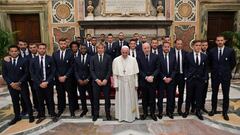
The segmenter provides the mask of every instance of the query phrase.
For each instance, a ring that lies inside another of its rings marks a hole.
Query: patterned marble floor
[[[120,123],[115,120],[110,121],[106,121],[103,106],[101,108],[100,115],[101,117],[95,122],[91,122],[90,112],[83,118],[79,118],[80,110],[76,111],[76,118],[69,117],[69,113],[66,108],[66,110],[61,118],[58,122],[54,123],[49,119],[44,120],[41,124],[29,124],[28,119],[24,117],[21,121],[14,125],[9,127],[7,124],[13,116],[13,112],[10,98],[8,93],[4,89],[0,94],[0,135],[4,135],[17,134],[21,135],[30,134],[34,135],[38,134],[51,135],[74,135],[76,134],[85,135],[148,135],[200,135],[204,134],[211,135],[211,134],[218,135],[236,135],[240,133],[240,88],[236,86],[231,88],[230,97],[231,97],[230,106],[230,121],[224,121],[220,113],[210,118],[207,114],[204,114],[204,121],[199,121],[194,115],[190,115],[186,120],[176,114],[175,115],[174,120],[170,120],[168,117],[164,116],[162,120],[158,120],[156,123],[149,118],[143,121],[137,120],[132,123],[126,123],[124,122]],[[208,95],[206,108],[210,110],[210,98],[211,92],[209,92]],[[218,111],[221,111],[222,102],[221,99],[218,103]],[[114,116],[114,107],[112,104],[111,109],[112,116]],[[140,113],[142,110],[140,104]],[[220,92],[220,98],[222,97]]]

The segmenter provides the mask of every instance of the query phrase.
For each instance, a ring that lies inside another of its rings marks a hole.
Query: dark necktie
[[[220,49],[219,52],[219,56],[218,60],[220,60],[222,55],[222,49]]]
[[[134,52],[133,50],[132,53],[132,57],[135,57]]]
[[[23,56],[26,57],[26,51],[23,51]]]
[[[111,47],[111,43],[109,43],[109,48],[107,49],[111,50],[112,46]]]
[[[42,79],[44,79],[44,75],[43,62],[43,56],[41,56],[40,65],[40,67]]]
[[[157,54],[156,48],[154,51],[154,54]]]
[[[61,51],[61,56],[60,60],[63,61],[64,59],[64,53],[65,52]]]
[[[93,46],[93,53],[97,52],[95,50],[95,46]]]
[[[103,57],[104,56],[100,55],[100,63],[104,62],[103,61]]]
[[[33,54],[33,58],[37,57],[36,56],[36,54]]]
[[[199,64],[198,54],[196,52],[196,65],[200,65]]]
[[[180,71],[180,51],[178,49],[177,60],[177,70]]]
[[[85,55],[82,55],[82,60],[81,61],[83,65],[84,63],[84,59]]]
[[[12,63],[15,68],[16,64],[16,59],[14,57],[13,62],[14,63]]]

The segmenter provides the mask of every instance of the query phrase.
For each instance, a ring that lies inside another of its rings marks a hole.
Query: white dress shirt
[[[180,60],[179,66],[180,64],[180,69],[179,70],[182,75],[183,71],[182,60],[182,50],[179,50],[175,49],[176,55],[176,60],[178,60],[178,51],[179,53],[179,57],[180,55],[179,62]]]
[[[198,56],[198,65],[200,65],[201,60],[200,53],[201,55],[200,51],[199,53],[194,52],[193,55],[194,53],[194,55],[195,64],[197,59],[195,58]],[[197,53],[197,56],[196,55]]]
[[[47,55],[41,56],[39,54],[38,58],[39,56],[39,62],[40,64],[38,65],[41,65],[41,59],[43,56],[43,81],[47,80],[46,79],[46,70],[45,57]]]

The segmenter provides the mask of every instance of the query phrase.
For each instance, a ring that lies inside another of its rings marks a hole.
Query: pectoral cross
[[[126,72],[125,68],[123,71],[124,75]]]

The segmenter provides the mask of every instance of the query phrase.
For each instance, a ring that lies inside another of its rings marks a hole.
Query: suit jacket
[[[32,79],[37,87],[38,86],[39,86],[43,79],[44,78],[40,75],[42,74],[41,71],[42,71],[39,61],[39,57],[35,57],[35,59],[34,57],[30,64],[30,72]],[[53,58],[50,56],[46,55],[45,57],[45,61],[46,75],[46,82],[50,83],[48,84],[53,84],[53,80],[55,75],[56,68]]]
[[[83,80],[88,79],[89,81],[91,77],[90,70],[90,60],[91,56],[87,54],[84,55],[87,55],[84,65],[81,61],[82,60],[82,56],[80,53],[79,56],[75,58],[74,63],[74,68],[75,78],[78,80]]]
[[[118,50],[118,46],[116,44],[112,43],[112,47],[110,49],[108,43],[107,41],[105,44],[105,53],[111,56],[112,60],[118,56],[119,55],[121,55],[117,53],[119,53]]]
[[[225,46],[221,57],[219,62],[218,57],[218,48],[216,47],[210,50],[209,55],[209,62],[211,70],[211,75],[212,79],[216,79],[220,77],[227,80],[231,79],[232,77],[231,73],[236,64],[235,53],[235,51],[231,48]]]
[[[61,60],[60,59],[60,50],[57,51],[53,53],[53,59],[55,63],[56,67],[56,71],[55,75],[58,79],[59,76],[64,76],[64,75],[68,77],[72,77],[73,73],[73,71],[72,67],[74,58],[71,50],[69,49],[67,49],[65,53],[65,56],[63,61]]]
[[[187,52],[183,50],[181,50],[182,60],[182,70],[184,74],[184,69],[185,59]],[[180,68],[178,66],[179,62],[178,64],[176,53],[176,49],[174,47],[172,50],[175,55],[176,62],[177,70],[176,68],[176,73],[180,74]]]
[[[95,54],[92,49],[92,45],[87,48],[87,53],[92,56],[96,54],[97,53],[97,49],[95,45]]]
[[[144,54],[141,54],[137,56],[137,60],[139,68],[139,77],[140,85],[145,85],[146,83],[146,79],[145,81],[146,76],[154,76],[154,80],[157,80],[157,76],[159,75],[160,69],[159,71],[160,65],[159,57],[155,54],[151,53],[150,54],[149,62],[147,62]]]
[[[101,63],[99,62],[99,58],[97,53],[96,55],[92,56],[90,62],[90,70],[93,81],[97,80],[95,79],[105,80],[103,79],[109,80],[112,70],[112,61],[110,56],[106,54],[104,54],[103,58],[103,62]]]
[[[3,77],[6,82],[10,90],[11,89],[13,88],[9,87],[9,85],[13,82],[20,82],[21,84],[21,86],[27,85],[28,69],[27,59],[23,58],[19,56],[17,62],[16,66],[13,66],[12,61],[6,62],[7,61],[3,61],[2,69],[2,73]]]
[[[169,52],[169,73],[167,73],[167,69],[166,64],[164,60],[164,57],[163,52],[160,52],[159,56],[160,62],[160,78],[162,81],[164,77],[171,77],[173,80],[176,74],[176,66],[177,68],[176,64],[176,60],[175,55],[171,52]]]
[[[207,56],[205,54],[201,53],[200,54],[201,60],[200,65],[198,65],[195,63],[194,54],[193,52],[186,54],[185,67],[184,66],[185,70],[185,76],[186,80],[191,80],[192,78],[196,78],[201,79],[205,81],[208,80],[207,63]]]
[[[120,55],[121,53],[121,47],[123,46],[120,46],[119,41],[118,39],[117,41],[116,41],[112,44],[115,44],[113,45],[117,47],[117,56],[116,57]],[[128,42],[124,40],[123,43],[123,45],[125,45],[129,47],[129,43]]]

